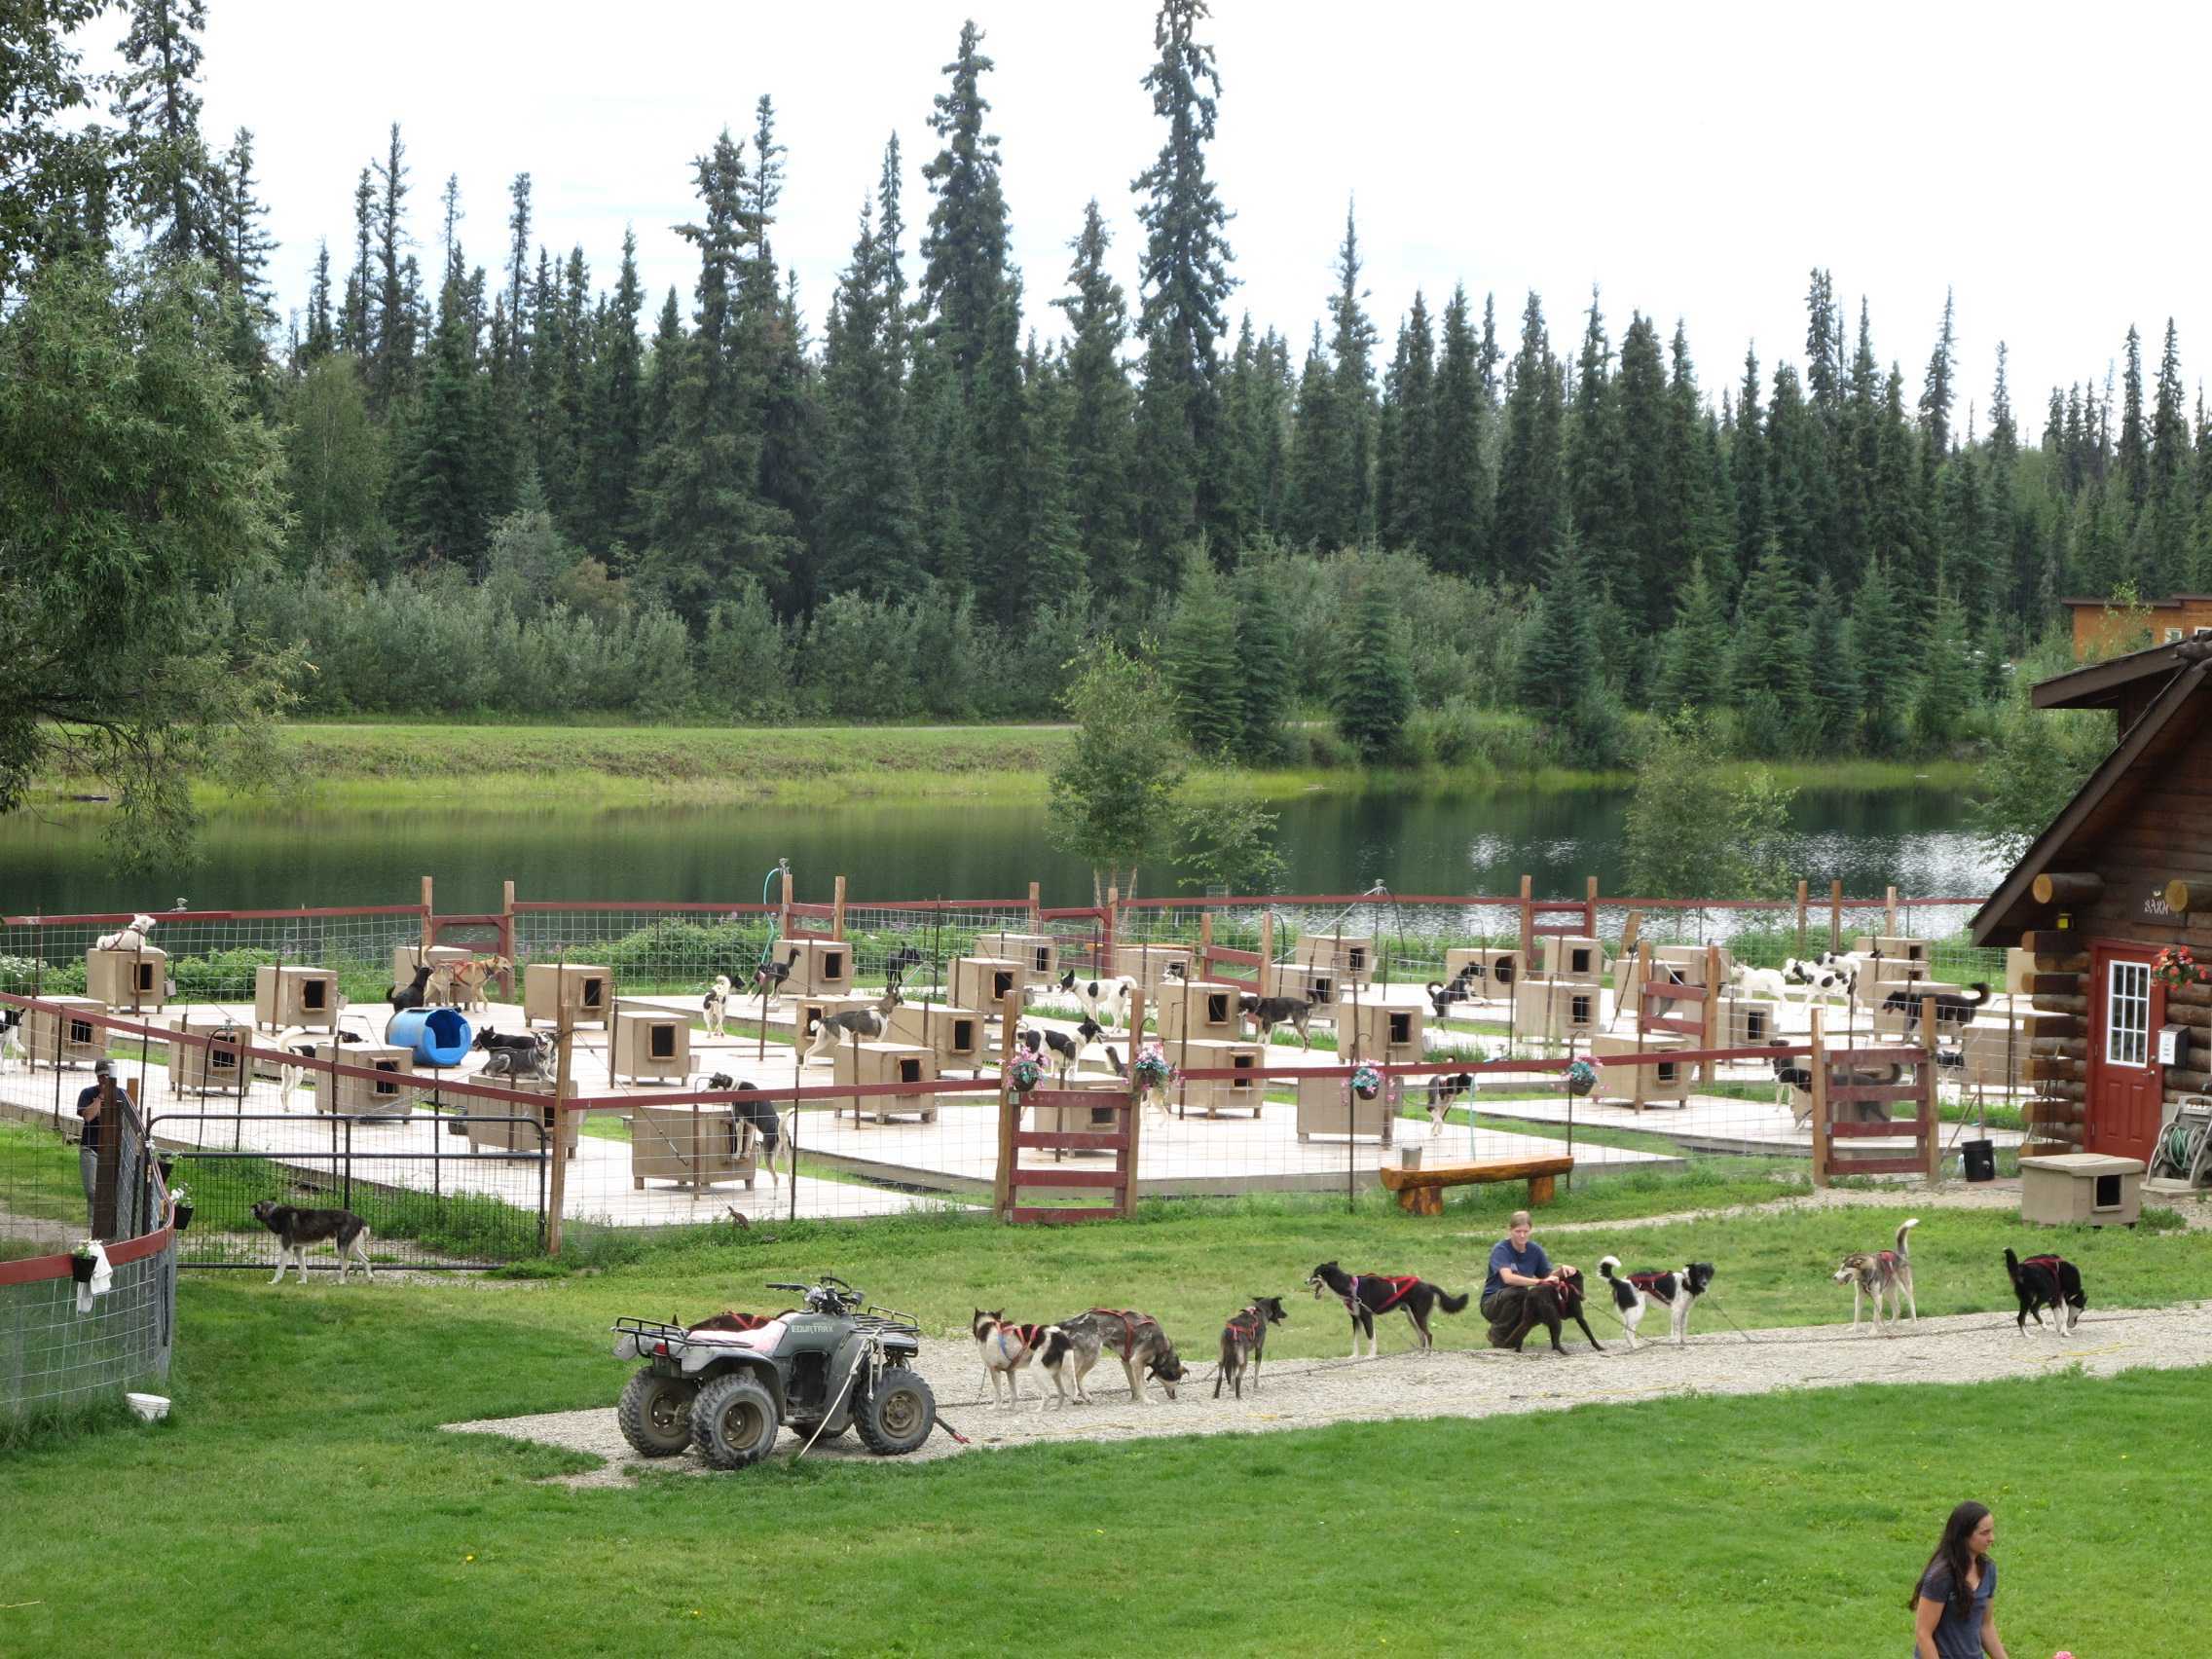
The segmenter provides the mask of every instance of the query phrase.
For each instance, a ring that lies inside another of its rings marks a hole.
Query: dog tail
[[[1601,1258],[1597,1270],[1602,1277],[1609,1281],[1613,1279],[1617,1271],[1621,1265],[1619,1258],[1608,1254]]]
[[[1990,988],[1986,982],[1975,981],[1972,983],[1971,988],[1975,994],[1971,998],[1966,1000],[1970,1006],[1978,1007],[1987,1002],[1990,995]]]
[[[2019,1263],[2014,1251],[2010,1247],[2007,1247],[2003,1253],[2009,1275],[2012,1279],[2017,1282],[2019,1274]]]
[[[1429,981],[1424,988],[1431,997],[1439,995],[1445,988],[1441,981]]]
[[[1898,1230],[1896,1240],[1898,1254],[1901,1257],[1908,1256],[1908,1235],[1910,1231],[1919,1225],[1919,1218],[1911,1218],[1903,1222]]]
[[[1438,1303],[1444,1312],[1456,1314],[1466,1308],[1471,1296],[1465,1293],[1456,1296],[1439,1289]]]

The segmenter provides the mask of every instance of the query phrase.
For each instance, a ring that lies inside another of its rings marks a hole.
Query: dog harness
[[[1627,1281],[1640,1292],[1657,1302],[1672,1303],[1676,1291],[1666,1283],[1677,1276],[1671,1272],[1642,1272],[1626,1274]]]
[[[1234,1334],[1240,1346],[1256,1346],[1266,1321],[1256,1309],[1248,1309],[1227,1321],[1226,1332]],[[1249,1317],[1250,1324],[1243,1322]]]
[[[1094,1308],[1088,1310],[1091,1315],[1122,1320],[1124,1327],[1128,1355],[1134,1356],[1137,1346],[1137,1329],[1140,1324],[1149,1325],[1153,1323],[1149,1316],[1133,1310]]]
[[[1348,1311],[1360,1311],[1359,1291],[1363,1282],[1376,1282],[1389,1286],[1387,1298],[1370,1310],[1377,1313],[1388,1311],[1408,1297],[1420,1281],[1418,1275],[1351,1275],[1349,1291],[1343,1297]]]
[[[1015,1324],[1003,1322],[997,1325],[994,1334],[1002,1340],[1012,1337],[1023,1352],[1033,1351],[1040,1346],[1047,1327],[1037,1324]]]
[[[2056,1276],[2059,1271],[2067,1265],[2063,1257],[2055,1255],[2037,1255],[2024,1259],[2020,1265],[2025,1269],[2035,1269],[2048,1272]]]

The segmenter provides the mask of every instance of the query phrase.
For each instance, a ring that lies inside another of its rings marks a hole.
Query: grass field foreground
[[[1012,1607],[1087,1649],[1714,1654],[1903,1652],[1906,1593],[1951,1502],[1976,1494],[1996,1508],[2011,1652],[2191,1654],[2201,1650],[2188,1598],[2212,1455],[2197,1427],[2207,1376],[2187,1372],[1708,1399],[1262,1435],[1039,1448],[912,1466],[804,1463],[702,1479],[649,1473],[635,1489],[577,1492],[537,1483],[583,1460],[539,1445],[439,1433],[439,1422],[611,1404],[627,1369],[605,1355],[610,1317],[775,1304],[759,1281],[835,1270],[920,1317],[926,1341],[958,1343],[975,1302],[1047,1318],[1105,1298],[1154,1310],[1198,1353],[1224,1312],[1253,1290],[1297,1293],[1272,1354],[1341,1354],[1342,1311],[1305,1297],[1298,1281],[1322,1257],[1470,1286],[1491,1228],[1253,1207],[1042,1235],[939,1219],[755,1233],[555,1279],[469,1279],[273,1290],[254,1274],[185,1275],[175,1419],[0,1454],[9,1499],[10,1564],[0,1652],[294,1652],[302,1639],[376,1653],[706,1651],[1002,1653]],[[1610,1244],[1644,1265],[1712,1255],[1731,1316],[1754,1327],[1834,1319],[1844,1308],[1824,1273],[1841,1248],[1886,1242],[1899,1212],[1864,1209],[1759,1215],[1558,1236],[1554,1254],[1590,1264]],[[2163,1300],[2212,1268],[2212,1235],[2037,1231],[1997,1212],[1930,1211],[1914,1249],[1924,1313],[2009,1306],[1996,1250],[2026,1235],[2083,1262],[2098,1308]],[[1447,1344],[1473,1343],[1477,1321],[1440,1319]]]

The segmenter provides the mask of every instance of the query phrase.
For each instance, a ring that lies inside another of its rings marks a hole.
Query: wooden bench
[[[1456,1162],[1410,1168],[1384,1164],[1379,1171],[1384,1188],[1397,1194],[1400,1208],[1412,1214],[1436,1215],[1443,1213],[1442,1188],[1527,1179],[1530,1207],[1544,1205],[1555,1198],[1555,1177],[1571,1171],[1574,1161],[1569,1155],[1513,1161]]]

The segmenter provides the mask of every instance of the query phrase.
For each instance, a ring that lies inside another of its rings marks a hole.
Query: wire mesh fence
[[[1575,1179],[1662,1178],[1717,1158],[1801,1171],[1812,1143],[1804,1097],[1786,1075],[1818,1007],[1830,1041],[1877,1045],[1910,1034],[1892,982],[1834,998],[1732,973],[1867,940],[1916,940],[1918,982],[2003,985],[2004,958],[1960,940],[1970,901],[1676,903],[1366,894],[1047,907],[1028,899],[842,903],[830,904],[510,901],[494,917],[439,918],[430,906],[164,915],[145,938],[163,942],[161,1007],[142,1009],[151,981],[99,968],[97,940],[130,918],[7,919],[0,1017],[19,1016],[0,1090],[0,1214],[59,1225],[81,1199],[66,1141],[92,1058],[114,1056],[197,1203],[187,1264],[268,1264],[276,1242],[249,1213],[257,1200],[347,1207],[369,1221],[379,1265],[481,1266],[549,1248],[566,1230],[738,1227],[769,1217],[871,1217],[937,1205],[988,1211],[1007,1168],[1004,997],[1019,998],[1014,1042],[1039,1060],[1052,1103],[1013,1115],[1074,1135],[1105,1120],[1139,1048],[1158,1042],[1181,1077],[1140,1126],[1131,1178],[1140,1197],[1371,1193],[1407,1153],[1493,1162],[1572,1149]],[[385,993],[425,938],[456,939],[455,958],[496,951],[515,977],[456,993],[479,1033],[570,1032],[566,1107],[554,1082],[488,1076],[483,1048],[435,1069],[387,1051]],[[2030,1088],[2025,998],[1997,993],[1969,1025],[1940,1032],[1937,1097],[1945,1138],[2014,1141]],[[1720,982],[1690,1006],[1648,1002],[1632,941],[1693,979],[1712,945]],[[1471,954],[1519,953],[1531,921],[1549,959],[1590,924],[1588,960],[1464,977]],[[262,1001],[275,968],[326,974],[333,998],[314,1020]],[[1343,1067],[1353,1061],[1404,1067],[1373,1100],[1351,1096]],[[1136,1032],[1111,1000],[1118,975],[1141,984],[1149,1013]],[[1042,1167],[1095,1168],[1104,1149],[1074,1144],[1042,1154]],[[591,1007],[572,1006],[556,967],[594,969]],[[1570,1096],[1560,1071],[1577,1058],[1597,1065],[1596,1088]],[[1109,1104],[1077,1109],[1049,1088],[1061,1077]],[[1647,1056],[1667,1047],[1730,1054],[1680,1066]],[[1286,997],[1263,1023],[1247,997]],[[1014,1167],[1040,1167],[1040,1149],[1021,1147]],[[718,975],[733,994],[712,1008]]]

